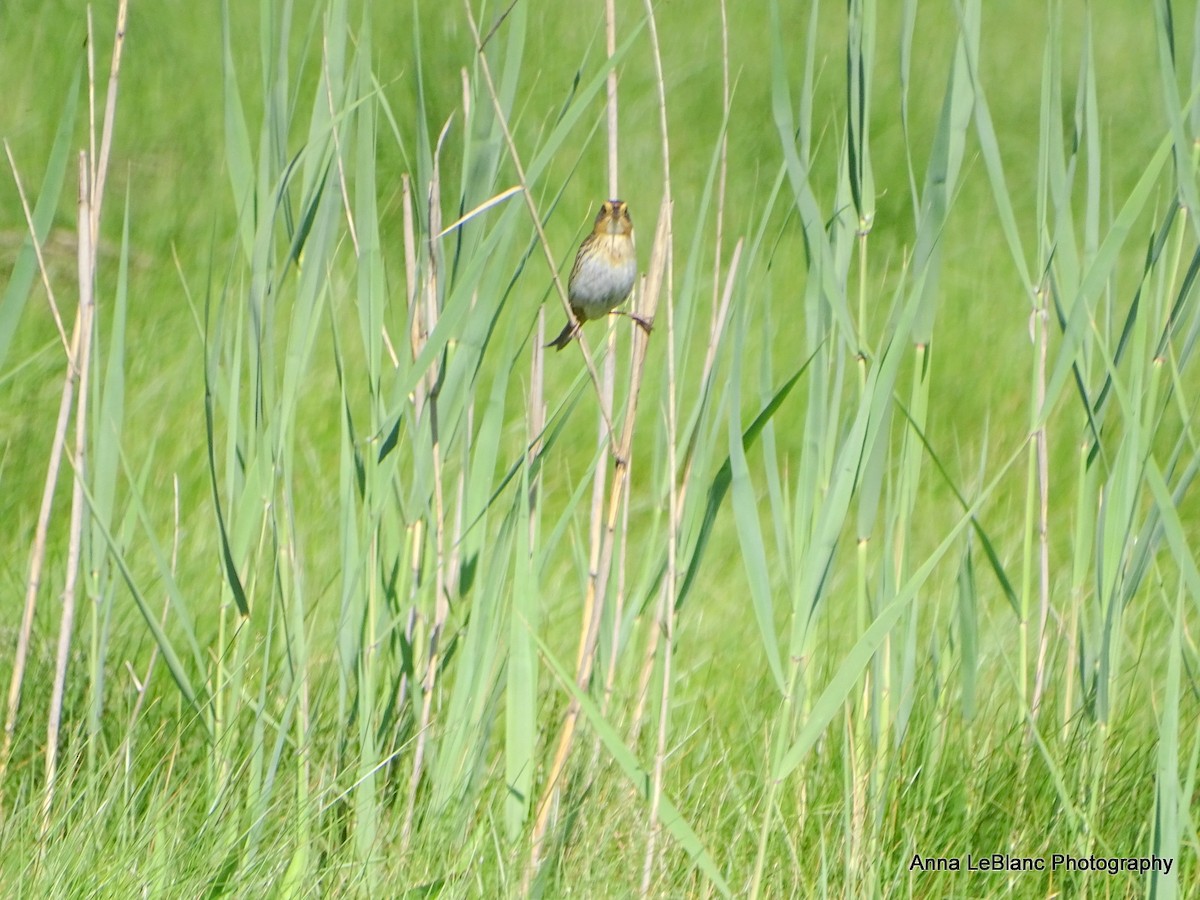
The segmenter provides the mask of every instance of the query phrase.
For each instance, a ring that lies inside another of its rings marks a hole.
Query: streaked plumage
[[[631,292],[636,278],[636,255],[633,240],[633,226],[625,201],[613,199],[604,201],[595,219],[593,231],[580,245],[568,282],[568,297],[575,321],[569,321],[557,338],[548,345],[560,350],[576,337],[583,322],[604,317],[627,299]],[[637,320],[646,328],[646,323]]]

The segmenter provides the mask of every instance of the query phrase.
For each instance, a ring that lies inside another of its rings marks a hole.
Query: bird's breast
[[[606,313],[626,299],[632,289],[636,275],[636,258],[631,241],[626,235],[612,238],[601,237],[591,253],[582,256],[571,280],[569,293],[572,305],[587,318],[597,317]]]

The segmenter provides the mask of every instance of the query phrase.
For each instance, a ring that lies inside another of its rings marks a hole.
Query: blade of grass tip
[[[46,168],[32,215],[33,234],[27,235],[10,273],[8,283],[0,300],[0,372],[4,369],[6,358],[30,293],[30,289],[38,270],[36,247],[44,244],[52,227],[65,181],[68,161],[74,140],[75,116],[81,81],[81,68],[77,66],[65,99],[57,130],[46,160]]]
[[[213,402],[213,380],[206,365],[205,390],[205,410],[206,442],[212,501],[217,521],[222,566],[226,581],[229,586],[240,614],[244,618],[249,616],[248,602],[245,590],[235,562],[221,502],[217,474]]]

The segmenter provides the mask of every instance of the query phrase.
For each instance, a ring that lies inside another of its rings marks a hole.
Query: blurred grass
[[[272,601],[254,607],[254,630],[232,638],[219,618],[221,586],[204,439],[204,302],[226,289],[238,220],[226,164],[219,16],[197,6],[134,3],[130,15],[109,197],[131,195],[123,448],[130,471],[144,471],[148,519],[158,535],[171,533],[173,481],[179,479],[181,552],[175,578],[192,604],[202,645],[245,666],[227,699],[242,718],[268,730],[299,695],[267,677],[296,647],[280,648]],[[1125,612],[1116,712],[1099,739],[1082,713],[1049,736],[1057,766],[1043,765],[1014,719],[1014,617],[976,547],[978,647],[969,663],[960,659],[949,562],[923,599],[912,725],[885,761],[881,781],[894,784],[876,826],[889,865],[871,884],[885,894],[914,888],[901,864],[912,855],[1073,852],[1090,830],[1110,841],[1093,852],[1142,855],[1157,748],[1156,687],[1167,671],[1166,645],[1195,661],[1190,637],[1171,637],[1180,583],[1170,558],[1156,562],[1141,601]],[[98,779],[61,814],[39,869],[10,859],[2,870],[33,892],[57,880],[63,896],[100,882],[115,895],[153,882],[175,894],[266,894],[290,864],[321,873],[309,891],[334,894],[427,886],[431,895],[516,891],[519,855],[494,849],[504,791],[495,757],[482,760],[478,803],[444,833],[427,822],[405,855],[394,851],[394,835],[370,843],[361,871],[340,851],[356,818],[325,819],[315,840],[340,863],[322,868],[261,848],[291,845],[295,795],[272,794],[253,828],[265,828],[257,854],[235,851],[252,826],[234,815],[242,799],[222,788],[264,761],[226,743],[211,754],[171,685],[156,674],[138,756],[122,762],[117,751],[132,702],[123,661],[141,671],[154,643],[139,615],[118,591],[107,661],[111,683]],[[779,701],[749,604],[738,530],[728,507],[718,517],[697,586],[680,613],[669,792],[737,890],[753,864]],[[1029,305],[997,222],[991,188],[972,133],[941,241],[940,293],[924,437],[955,484],[973,497],[994,473],[980,476],[982,456],[997,465],[1022,443],[1029,426]],[[772,116],[771,31],[765,3],[731,9],[730,54],[734,81],[726,239],[763,228],[766,249],[743,279],[742,425],[765,400],[760,374],[787,375],[808,355],[800,298],[808,266],[792,204],[764,210],[782,158]],[[334,630],[346,548],[330,536],[342,516],[340,392],[333,342],[321,325],[305,369],[293,437],[295,543],[304,550],[301,619],[311,646],[313,786],[364,812],[360,773],[345,748],[362,726],[333,716]],[[399,146],[380,116],[372,159],[393,340],[404,341],[400,176],[415,171],[420,127],[434,137],[461,102],[461,67],[474,65],[470,32],[457,5],[402,4],[373,10],[369,65],[399,126]],[[0,637],[15,624],[63,364],[40,285],[36,283],[0,379],[0,598]],[[22,0],[0,7],[0,135],[9,141],[26,186],[37,185],[83,41],[84,4]],[[1152,14],[1131,5],[1096,11],[1094,76],[1102,114],[1102,219],[1108,226],[1165,133]],[[715,6],[660,3],[678,247],[688,247],[721,124],[718,17]],[[1017,217],[1034,251],[1045,3],[1020,1],[1001,14],[985,7],[980,67]],[[823,735],[804,774],[782,785],[763,893],[782,895],[838,869],[853,844],[847,803],[856,773],[850,710]],[[868,281],[872,336],[878,339],[917,235],[896,92],[901,4],[879,4],[870,144],[877,192]],[[534,148],[551,133],[577,79],[585,84],[603,65],[603,17],[559,12],[532,8],[512,122],[519,147]],[[551,892],[631,886],[645,815],[618,774],[604,770],[574,808]],[[54,610],[67,537],[60,532],[51,547],[16,753],[0,831],[10,846],[32,848],[36,824],[40,716],[50,683]],[[660,191],[653,72],[647,41],[637,40],[621,67],[622,192],[633,210],[644,265]],[[604,184],[599,105],[556,156],[535,191],[544,211],[561,189],[546,234],[565,262]],[[844,133],[845,11],[827,3],[818,17],[812,186],[829,213]],[[959,27],[951,3],[920,5],[908,108],[914,172],[922,183]],[[766,512],[764,477],[774,465],[790,477],[806,449],[805,403],[787,403],[772,422],[770,444],[747,451],[775,593],[786,595],[783,527]],[[586,517],[577,510],[542,577],[542,632],[560,660],[568,659],[586,558]],[[817,693],[855,642],[853,547],[839,545],[812,640],[820,649],[805,681]],[[595,456],[587,393],[542,466],[548,533]],[[517,280],[492,337],[514,355],[543,301],[552,324],[560,314],[541,255],[532,255]],[[1070,561],[1078,419],[1051,436],[1052,559]],[[325,4],[296,4],[289,53],[300,122],[314,102]],[[232,47],[248,123],[263,115],[259,8],[230,3]],[[922,561],[963,513],[927,460],[907,542]],[[1019,574],[1025,498],[1018,465],[987,503],[986,526],[1012,576]],[[632,483],[629,544],[656,540],[664,449],[646,440]],[[1106,294],[1121,313],[1139,284],[1141,247],[1174,198],[1157,188]],[[503,472],[524,450],[523,372],[507,379],[496,469]],[[11,177],[0,179],[0,276],[6,280],[26,230]],[[355,332],[354,280],[341,269],[331,274],[328,316],[344,342]],[[1072,117],[1082,11],[1063,14],[1063,117]],[[65,190],[49,255],[53,272],[72,272],[74,196]],[[657,885],[662,896],[711,891],[683,854],[672,853]],[[103,223],[101,297],[114,292],[122,223],[112,214]],[[1185,780],[1195,778],[1195,693],[1176,700]],[[781,3],[794,91],[809,11]],[[551,355],[545,371],[552,409],[578,375],[577,355]],[[651,369],[638,419],[643,435],[663,419],[665,375]],[[446,198],[457,199],[462,119],[454,120],[441,162]],[[954,676],[968,663],[980,668],[974,717],[960,720]],[[384,809],[407,788],[408,757],[379,780]],[[537,722],[548,732],[565,698],[543,678]],[[964,878],[915,883],[936,896],[980,891],[980,882]],[[517,216],[501,262],[512,270],[531,233]],[[161,576],[148,555],[129,552],[136,574],[162,596]],[[420,14],[423,107],[414,98],[413,15]],[[98,60],[107,59],[113,10],[95,8]],[[1094,811],[1085,827],[1069,814],[1055,777]],[[1181,533],[1194,548],[1200,522],[1192,502],[1180,509]],[[125,871],[141,847],[153,847],[145,882]],[[284,737],[274,751],[298,772],[304,756]],[[1056,568],[1051,596],[1065,604],[1069,570]],[[196,775],[220,757],[233,768],[222,780]],[[1194,365],[1182,374],[1185,408],[1198,388]],[[74,685],[67,705],[81,721],[86,689]],[[618,709],[634,701],[632,678],[617,683]],[[775,633],[788,634],[790,608],[775,605]],[[348,402],[364,428],[373,408],[361,397]],[[642,17],[641,4],[621,3],[623,28]],[[508,499],[489,512],[488,542],[504,517]],[[291,132],[284,159],[301,150],[305,128]],[[478,386],[508,361],[485,358]],[[701,241],[700,277],[712,270],[711,246]],[[900,364],[897,394],[913,379],[908,358]],[[508,550],[476,571],[505,571]],[[1053,682],[1045,702],[1060,706],[1065,684]],[[1189,60],[1188,29],[1180,28],[1178,58]],[[229,742],[256,733],[233,725]],[[480,417],[490,391],[477,386]],[[231,299],[249,283],[235,274]],[[475,614],[455,609],[456,627]]]

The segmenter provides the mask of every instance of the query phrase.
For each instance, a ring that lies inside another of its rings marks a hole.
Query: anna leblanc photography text
[[[1042,871],[1107,872],[1114,875],[1124,872],[1146,873],[1151,872],[1160,872],[1164,875],[1170,875],[1174,864],[1173,858],[1155,856],[1145,857],[1116,857],[1076,856],[1069,854],[1053,854],[1048,857],[1023,857],[997,853],[983,856],[967,855],[965,859],[954,857],[925,857],[915,853],[909,865],[909,871]]]

